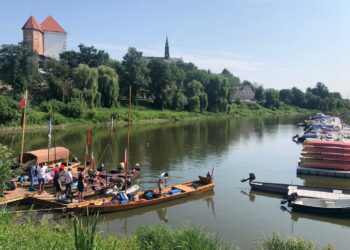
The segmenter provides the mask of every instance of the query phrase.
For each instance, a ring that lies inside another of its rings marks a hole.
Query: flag
[[[90,167],[93,168],[94,168],[94,162],[95,158],[94,160],[93,150],[91,154]]]
[[[52,132],[51,118],[50,119],[48,123],[48,137],[49,143],[50,145]]]
[[[21,112],[22,110],[22,108],[26,106],[27,100],[27,95],[25,94],[23,98],[21,100],[19,104],[19,108]]]
[[[87,133],[87,145],[90,145],[90,128],[88,128]]]
[[[127,167],[128,159],[127,150],[125,147],[124,161],[125,167]]]
[[[88,156],[88,146],[86,145],[85,159],[85,164],[87,162]]]
[[[214,166],[211,173],[211,179],[213,182],[215,175],[215,164]]]

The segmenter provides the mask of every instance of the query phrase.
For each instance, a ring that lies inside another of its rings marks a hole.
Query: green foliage
[[[78,100],[74,100],[71,102],[67,103],[66,108],[64,113],[69,117],[76,118],[81,118],[83,116],[85,107],[84,107],[83,103]]]
[[[0,123],[4,123],[3,124],[12,122],[13,121],[18,119],[19,112],[18,109],[18,103],[12,99],[8,97],[0,95]]]
[[[137,104],[137,97],[141,89],[146,89],[150,81],[149,76],[149,70],[145,62],[142,58],[142,52],[137,51],[136,48],[129,48],[127,54],[123,58],[122,64],[126,72],[124,85],[121,85],[122,91],[124,93],[128,93],[128,89],[131,84],[132,88],[132,98],[133,102]]]
[[[206,92],[208,96],[208,106],[210,111],[215,112],[227,112],[228,104],[227,98],[228,99],[229,84],[226,78],[214,75],[210,80],[207,86],[206,87]]]
[[[156,227],[143,227],[139,228],[136,232],[136,240],[138,244],[139,249],[151,250],[155,249],[159,250],[178,249],[196,249],[207,250],[238,249],[237,247],[228,244],[222,240],[218,238],[213,235],[208,234],[196,228],[190,227],[184,227],[180,229],[176,230],[170,228],[165,226],[160,225]]]
[[[101,98],[102,106],[105,107],[111,107],[117,104],[118,98],[119,88],[118,77],[116,73],[113,69],[113,68],[105,66],[100,66],[98,69],[98,87],[99,91],[101,94]]]
[[[38,72],[38,64],[36,56],[34,51],[25,43],[20,43],[17,45],[2,45],[0,51],[0,79],[7,83],[11,85],[16,92],[23,92],[31,87],[35,84],[39,82],[41,78]]]
[[[84,225],[82,220],[77,217],[75,217],[74,228],[75,248],[81,250],[93,250],[97,249],[97,237],[99,237],[100,236],[96,234],[96,230],[97,222],[98,215],[93,216],[89,215],[87,217],[86,225]]]
[[[11,166],[12,166],[14,162],[14,157],[13,159],[14,152],[6,146],[1,144],[0,145],[0,196],[3,196],[3,192],[5,189],[7,185],[11,180],[12,178],[11,173]]]
[[[96,68],[91,68],[87,65],[81,64],[78,67],[73,69],[73,78],[75,90],[78,96],[74,96],[77,98],[77,97],[82,101],[83,101],[90,107],[94,107],[96,104],[98,90],[98,72]],[[97,103],[97,107],[99,105],[98,101]]]
[[[270,88],[268,89],[266,89],[264,94],[265,96],[265,106],[271,108],[278,108],[279,106],[279,92],[277,90]]]
[[[93,46],[89,47],[79,43],[78,48],[79,46],[79,51],[72,51],[74,50],[64,52],[60,54],[60,57],[61,61],[68,65],[71,69],[72,68],[78,67],[79,64],[85,64],[89,66],[90,67],[98,67],[102,65],[107,65],[109,61],[109,54],[106,52],[102,50],[98,50]]]
[[[315,243],[308,241],[303,240],[305,239],[299,238],[289,238],[285,240],[278,234],[275,233],[271,238],[266,238],[260,242],[256,244],[258,249],[263,250],[314,250],[318,249],[317,245]]]

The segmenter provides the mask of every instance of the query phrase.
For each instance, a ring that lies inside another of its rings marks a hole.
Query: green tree
[[[41,77],[38,71],[38,66],[37,57],[34,51],[25,43],[20,43],[17,45],[2,45],[0,51],[0,79],[9,84],[10,84],[17,93],[23,92],[39,82],[41,81]]]
[[[68,65],[72,68],[78,67],[79,64],[85,64],[89,66],[90,67],[97,67],[101,65],[107,65],[109,61],[109,54],[105,51],[94,48],[94,46],[89,47],[79,43],[78,48],[79,46],[79,51],[72,51],[74,50],[64,52],[60,54],[60,58],[62,62],[66,63]]]
[[[205,92],[204,85],[203,87],[202,83],[196,80],[193,80],[185,84],[185,93],[187,97],[188,101],[188,107],[189,111],[198,111],[205,112],[207,107],[207,95]]]
[[[230,104],[234,98],[235,86],[240,85],[241,83],[239,78],[233,75],[230,71],[225,68],[222,72],[221,75],[227,79],[229,84],[229,91],[228,100]]]
[[[291,89],[292,95],[292,100],[291,104],[298,107],[302,107],[305,106],[305,95],[301,90],[296,87],[294,87]]]
[[[77,94],[78,92],[79,98],[80,100],[86,102],[90,108],[94,106],[98,106],[99,105],[98,100],[98,72],[96,68],[90,68],[89,66],[82,64],[81,63],[78,67],[73,69],[73,79],[75,90],[73,90],[73,93]]]
[[[64,102],[70,100],[72,89],[72,81],[70,77],[71,71],[68,65],[60,61],[53,59],[47,59],[44,64],[44,70],[46,73],[45,78],[48,84],[50,93],[50,98],[60,100]]]
[[[119,91],[118,76],[114,70],[113,68],[105,66],[99,66],[98,69],[98,87],[99,91],[101,94],[101,98],[102,106],[107,107],[112,107],[112,106],[117,104],[118,94]]]
[[[255,99],[256,99],[259,104],[260,102],[260,104],[264,102],[265,96],[265,91],[263,86],[261,85],[259,86],[254,88]]]
[[[126,75],[125,76],[126,82],[128,86],[131,85],[132,87],[132,99],[136,105],[137,103],[137,98],[140,90],[148,87],[150,81],[149,76],[149,70],[145,61],[142,57],[142,52],[137,51],[136,48],[129,48],[127,54],[123,58],[122,66],[124,66]]]
[[[156,107],[162,109],[172,104],[175,95],[177,90],[176,85],[172,82],[171,77],[171,70],[168,64],[162,60],[158,59],[153,59],[148,63],[149,73],[150,79],[151,79],[149,88],[151,92],[154,97],[154,103]]]
[[[270,88],[265,90],[265,106],[271,108],[275,107],[278,108],[279,106],[279,94],[278,90],[277,90]]]
[[[218,75],[213,75],[215,76],[212,76],[207,86],[206,87],[206,91],[208,98],[208,109],[213,112],[227,112],[228,104],[227,98],[228,99],[229,84],[226,78],[224,78]]]
[[[288,89],[283,89],[279,91],[279,97],[280,101],[284,102],[285,104],[290,105],[292,102],[293,97],[292,90]]]
[[[0,144],[0,196],[3,196],[3,193],[7,185],[11,180],[12,179],[11,172],[11,166],[13,165],[14,161],[14,160],[13,156],[14,152],[6,146]]]

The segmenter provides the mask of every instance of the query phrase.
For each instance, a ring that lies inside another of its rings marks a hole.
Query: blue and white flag
[[[48,134],[49,146],[51,143],[51,137],[52,131],[51,118],[48,123]]]

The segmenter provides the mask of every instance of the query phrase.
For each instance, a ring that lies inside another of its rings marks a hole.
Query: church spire
[[[165,51],[164,57],[165,59],[169,59],[170,58],[169,47],[168,41],[168,37],[166,36]]]

